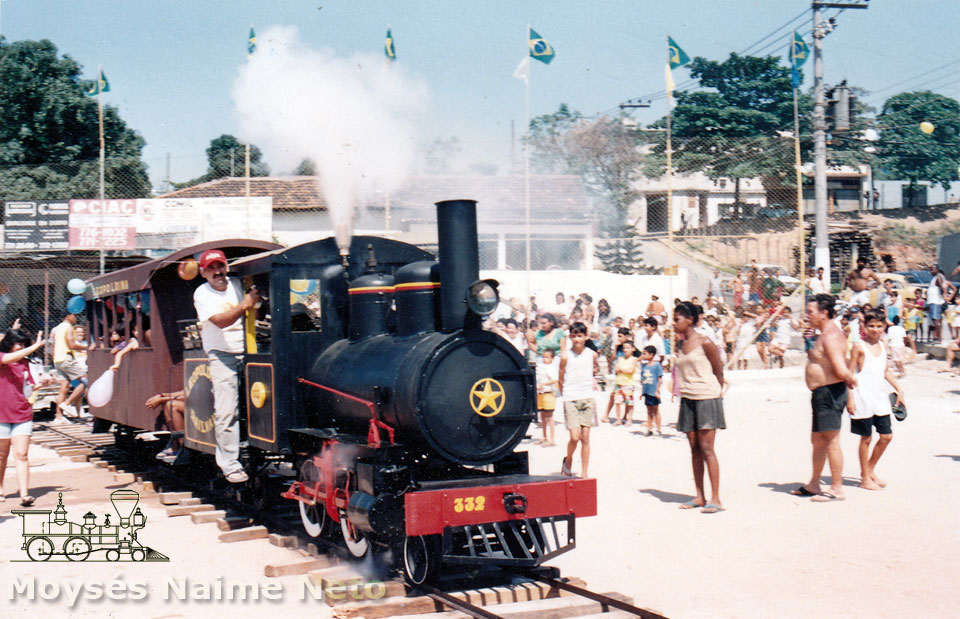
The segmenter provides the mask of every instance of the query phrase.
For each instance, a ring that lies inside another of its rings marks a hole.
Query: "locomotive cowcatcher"
[[[526,361],[508,341],[481,328],[482,320],[499,305],[496,280],[480,280],[475,201],[455,200],[438,203],[438,257],[404,242],[360,235],[340,247],[333,238],[241,257],[230,264],[231,275],[241,277],[245,287],[256,286],[266,301],[247,312],[240,399],[247,467],[255,479],[291,463],[297,477],[280,495],[297,503],[304,528],[310,536],[333,536],[356,557],[392,548],[398,550],[407,579],[417,585],[434,579],[449,565],[532,567],[575,547],[575,518],[596,515],[596,480],[529,475],[527,453],[515,451],[535,416],[535,376]],[[188,448],[211,455],[215,447],[209,375],[194,319],[180,322],[180,340],[170,347],[180,350],[186,403],[184,440]],[[191,297],[185,296],[177,312],[182,314]],[[153,338],[171,332],[167,323]]]

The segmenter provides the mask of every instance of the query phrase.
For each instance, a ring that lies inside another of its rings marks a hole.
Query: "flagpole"
[[[668,284],[668,292],[669,298],[666,307],[671,308],[674,298],[673,282],[679,269],[674,270],[673,224],[672,210],[672,120],[673,98],[672,89],[668,94],[668,111],[666,119],[666,179],[667,201],[668,237],[668,257],[670,273]],[[676,342],[675,331],[671,328],[670,333],[671,355],[675,357],[676,353]],[[671,71],[669,61],[670,55],[669,36],[667,42],[668,59],[667,72]],[[674,317],[672,309],[668,314],[668,321]]]
[[[799,125],[798,100],[797,88],[793,87],[794,126],[794,142],[797,195],[797,206],[799,226],[799,264],[800,294],[801,302],[805,309],[806,289],[806,259],[804,217],[804,208],[802,184],[802,166]]]
[[[531,226],[530,203],[530,159],[529,155],[530,141],[530,80],[532,71],[528,66],[527,77],[525,84],[525,121],[524,168],[525,190],[525,261],[527,286],[526,303],[531,305]],[[525,35],[527,43],[527,54],[529,55],[530,27],[528,23]],[[526,318],[530,320],[530,310]]]
[[[245,200],[246,222],[247,237],[250,238],[250,155],[250,147],[249,143],[245,145]]]
[[[104,226],[105,196],[105,143],[103,125],[102,84],[103,78],[102,65],[98,65],[97,84],[98,123],[99,141],[99,196],[101,204],[100,207],[100,240],[99,263],[99,274],[105,273],[105,252],[104,248],[105,236]]]

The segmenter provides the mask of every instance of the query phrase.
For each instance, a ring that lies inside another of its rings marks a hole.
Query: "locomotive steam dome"
[[[481,465],[496,461],[513,450],[522,439],[533,416],[535,392],[532,375],[521,356],[509,342],[491,333],[480,331],[449,334],[434,332],[411,338],[397,339],[390,335],[381,335],[357,342],[340,341],[324,352],[314,366],[311,380],[375,404],[379,419],[395,428],[397,443],[420,446],[458,464]],[[327,391],[311,390],[310,423],[316,427],[341,427],[365,436],[371,414],[369,405]]]

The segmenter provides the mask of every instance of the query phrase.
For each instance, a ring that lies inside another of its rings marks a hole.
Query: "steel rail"
[[[525,576],[538,581],[586,598],[598,602],[603,605],[615,608],[635,615],[647,619],[666,619],[665,617],[654,612],[631,605],[621,601],[568,583],[564,581],[542,575],[532,571],[526,573]]]
[[[416,587],[426,595],[439,602],[454,609],[467,614],[478,619],[502,619],[502,617],[488,611],[483,608],[457,598],[429,585],[423,584]]]

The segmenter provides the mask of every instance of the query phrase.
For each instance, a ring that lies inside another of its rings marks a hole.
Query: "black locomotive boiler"
[[[498,305],[497,281],[479,279],[476,203],[468,200],[438,202],[438,259],[415,246],[379,237],[354,237],[348,248],[340,248],[332,238],[242,257],[230,263],[230,272],[268,297],[259,309],[248,311],[240,397],[248,471],[275,472],[283,461],[292,462],[297,477],[280,495],[297,503],[305,531],[312,536],[333,536],[356,557],[387,548],[398,549],[407,578],[416,584],[431,580],[449,565],[535,566],[575,546],[575,518],[596,515],[596,480],[530,475],[526,452],[515,451],[535,416],[535,376],[517,350],[503,338],[481,329],[482,319]],[[181,327],[182,375],[186,392],[185,445],[211,455],[215,446],[209,378],[194,324]]]

